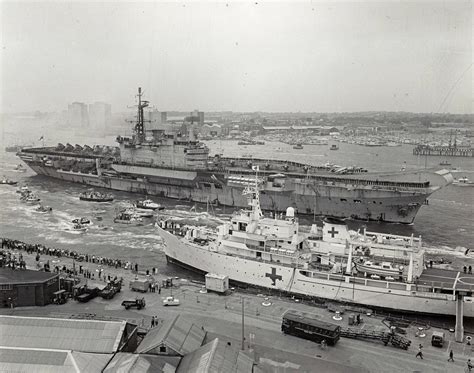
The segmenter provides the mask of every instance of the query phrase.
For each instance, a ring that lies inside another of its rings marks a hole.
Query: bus
[[[283,315],[281,328],[284,333],[307,339],[319,343],[324,340],[325,340],[328,345],[334,346],[340,338],[341,330],[341,326],[319,320],[316,315],[290,310]]]

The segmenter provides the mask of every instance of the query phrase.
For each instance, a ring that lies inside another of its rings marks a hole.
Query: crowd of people
[[[21,254],[17,257],[10,252],[5,250],[13,250],[24,251],[28,254],[36,254],[36,261],[39,262],[42,255],[54,257],[65,257],[73,259],[78,262],[93,263],[99,265],[130,270],[138,272],[139,268],[138,263],[132,264],[131,262],[122,260],[81,253],[76,251],[67,249],[51,248],[45,246],[41,244],[32,244],[7,238],[0,238],[1,241],[0,266],[9,266],[15,268],[26,268],[26,265]],[[49,260],[45,265],[45,270],[49,270]],[[156,272],[155,268],[152,272]]]

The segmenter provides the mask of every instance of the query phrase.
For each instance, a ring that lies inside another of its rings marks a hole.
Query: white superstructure
[[[420,238],[366,232],[360,233],[348,230],[344,222],[336,219],[327,219],[321,229],[314,224],[308,232],[300,232],[298,222],[291,207],[287,209],[286,216],[264,217],[260,209],[258,185],[256,181],[254,186],[246,188],[244,192],[250,199],[251,210],[242,210],[234,214],[230,222],[222,224],[215,232],[204,231],[200,229],[162,221],[157,228],[164,241],[164,250],[168,260],[203,272],[225,275],[232,281],[294,294],[404,311],[438,314],[454,315],[456,305],[454,293],[447,293],[431,286],[421,285],[417,282],[424,269],[424,252]],[[474,303],[466,300],[464,304],[464,316],[474,318]],[[378,271],[357,272],[357,266]]]

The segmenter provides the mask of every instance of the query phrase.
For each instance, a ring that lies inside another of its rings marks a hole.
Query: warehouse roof
[[[173,320],[166,321],[159,327],[151,329],[147,334],[136,350],[137,353],[148,353],[159,345],[164,344],[175,351],[182,356],[199,348],[203,343],[206,333],[202,328],[197,326],[189,321],[177,315]]]
[[[2,267],[0,270],[0,284],[16,284],[45,282],[53,278],[58,276],[58,274],[47,272],[32,270],[18,269],[12,270],[14,269]]]
[[[116,354],[107,366],[103,373],[127,372],[128,373],[146,373],[150,372],[175,373],[177,367],[182,357],[148,355],[128,353],[121,353]]]
[[[184,357],[178,367],[176,373],[190,373],[194,372],[205,373],[219,372],[234,373],[251,373],[253,370],[253,360],[241,351],[222,341],[217,338]]]
[[[102,353],[113,353],[117,351],[126,325],[126,321],[104,321],[29,317],[7,316],[0,316],[0,347],[31,348],[35,348],[65,350],[71,350],[83,352]]]
[[[110,359],[111,355],[107,354],[99,354],[83,353],[72,351],[40,349],[32,349],[10,348],[0,347],[0,372],[24,372],[47,373],[76,373],[83,372],[92,373],[101,372],[107,364]]]

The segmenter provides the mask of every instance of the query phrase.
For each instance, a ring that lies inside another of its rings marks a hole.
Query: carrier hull
[[[261,194],[261,205],[263,210],[279,213],[291,205],[300,214],[369,220],[409,224],[413,222],[420,207],[426,204],[427,197],[437,189],[426,189],[417,191],[389,188],[376,188],[363,186],[356,188],[343,184],[315,182],[311,180],[287,178],[285,186],[277,189],[268,183],[263,186]],[[223,173],[199,171],[176,171],[164,170],[163,176],[158,173],[136,174],[132,178],[127,174],[117,173],[113,176],[67,171],[19,155],[31,169],[38,174],[65,181],[114,190],[143,194],[200,203],[207,203],[244,209],[248,204],[242,193],[243,185],[235,185]]]

